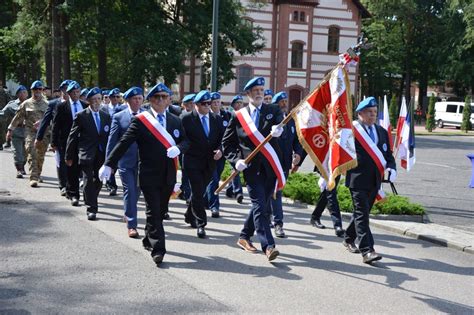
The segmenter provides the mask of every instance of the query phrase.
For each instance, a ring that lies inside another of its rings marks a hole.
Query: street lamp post
[[[217,91],[217,71],[218,67],[217,62],[218,58],[218,20],[219,4],[219,0],[213,0],[213,15],[212,42],[211,71],[211,91]]]

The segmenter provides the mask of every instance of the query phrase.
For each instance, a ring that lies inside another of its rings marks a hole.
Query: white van
[[[465,102],[442,101],[444,102],[435,102],[435,120],[437,124],[437,127],[442,128],[445,126],[454,126],[458,128],[461,126],[464,106]],[[471,103],[471,122],[474,127],[474,103]]]

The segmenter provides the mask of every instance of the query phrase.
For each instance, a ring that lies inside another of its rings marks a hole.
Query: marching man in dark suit
[[[185,132],[190,144],[188,151],[183,155],[183,166],[191,185],[191,201],[188,206],[185,216],[185,221],[195,227],[197,227],[197,237],[202,238],[206,237],[205,228],[207,220],[204,204],[204,194],[215,170],[217,161],[221,159],[222,155],[220,148],[224,129],[221,117],[214,113],[210,112],[211,96],[209,92],[204,90],[198,93],[194,98],[195,110],[183,116],[182,121]]]
[[[262,250],[266,255],[269,261],[273,260],[279,255],[279,251],[275,248],[275,244],[270,227],[270,199],[275,189],[283,189],[285,179],[280,162],[280,152],[277,139],[271,139],[247,166],[244,160],[253,150],[260,143],[271,133],[274,138],[280,137],[284,129],[276,125],[284,119],[282,113],[278,106],[270,104],[263,105],[264,88],[265,80],[260,76],[249,81],[244,88],[249,99],[249,105],[234,113],[224,134],[223,141],[224,156],[239,171],[243,171],[244,177],[247,183],[248,192],[252,203],[252,207],[246,219],[238,241],[237,245],[246,251],[252,253],[257,251],[250,240],[255,231],[260,241]]]
[[[87,95],[89,107],[77,114],[74,120],[67,142],[65,158],[67,166],[71,167],[77,158],[83,174],[84,182],[84,199],[87,210],[87,214],[88,220],[95,220],[98,209],[98,197],[102,184],[98,176],[98,172],[105,159],[105,152],[110,129],[111,119],[107,112],[100,111],[101,91],[99,88],[92,88]]]
[[[137,229],[137,204],[140,193],[138,185],[138,147],[136,143],[132,143],[118,163],[118,170],[123,186],[124,218],[127,222],[128,236],[136,239],[139,235]],[[113,115],[110,133],[107,146],[106,155],[108,157],[113,149],[128,129],[133,118],[141,112],[141,106],[143,102],[143,90],[138,87],[132,87],[124,93],[123,97],[128,103],[127,109],[121,111]]]
[[[112,174],[112,169],[116,169],[119,161],[133,143],[137,142],[139,155],[139,184],[144,196],[146,204],[146,220],[145,235],[143,242],[145,249],[150,250],[153,261],[158,265],[162,262],[166,252],[165,241],[165,233],[163,227],[163,216],[176,182],[176,176],[178,163],[177,159],[180,153],[185,153],[189,146],[180,119],[176,116],[166,111],[169,96],[166,86],[160,83],[152,88],[146,97],[150,102],[150,108],[132,119],[131,125],[111,152],[100,171],[100,179],[107,178]]]
[[[350,190],[353,202],[354,213],[347,229],[345,239],[343,243],[347,250],[353,253],[361,253],[363,257],[363,263],[369,263],[382,259],[382,257],[374,251],[374,240],[369,225],[369,214],[379,192],[384,175],[384,171],[388,170],[388,180],[394,182],[396,178],[396,164],[390,147],[389,136],[385,129],[375,124],[377,117],[377,103],[374,97],[370,97],[363,100],[358,106],[356,110],[358,114],[358,120],[353,122],[355,138],[355,145],[358,163],[357,167],[348,171],[346,177],[346,185]],[[359,240],[359,248],[356,247],[354,243],[357,237]]]

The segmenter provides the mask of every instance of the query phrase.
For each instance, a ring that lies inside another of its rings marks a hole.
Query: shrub
[[[471,116],[471,100],[469,96],[466,96],[465,101],[463,112],[461,128],[461,130],[465,131],[466,133],[470,130],[472,129]]]
[[[427,111],[426,118],[426,127],[425,127],[428,132],[432,132],[435,128],[436,127],[435,116],[435,104],[436,100],[434,96],[432,95],[429,100],[428,113]]]
[[[397,125],[398,115],[399,115],[398,110],[398,105],[396,95],[394,94],[391,99],[389,107],[389,112],[390,122],[393,129],[395,129]]]
[[[316,204],[320,194],[320,190],[317,184],[318,177],[314,174],[298,173],[294,173],[289,176],[283,192],[283,196],[299,201],[310,204]]]

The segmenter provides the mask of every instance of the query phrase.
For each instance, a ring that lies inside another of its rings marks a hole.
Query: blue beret
[[[171,91],[163,83],[159,83],[153,87],[148,93],[146,96],[146,99],[148,99],[154,95],[160,92],[164,92],[170,95]]]
[[[65,80],[59,85],[59,89],[63,89],[63,88],[68,86],[71,82],[73,80]]]
[[[232,106],[235,102],[239,101],[243,101],[243,97],[240,95],[236,95],[232,100],[231,104]]]
[[[194,103],[199,103],[212,100],[211,99],[211,94],[206,90],[202,90],[196,95],[194,99]]]
[[[356,109],[356,112],[362,111],[363,109],[371,107],[375,107],[378,106],[376,99],[373,97],[368,97],[366,98],[360,102]]]
[[[264,91],[264,96],[270,95],[273,96],[273,91],[271,89],[267,89],[265,90]]]
[[[97,88],[99,87],[95,87],[91,89],[90,90],[85,97],[90,98],[98,94],[101,94],[102,93],[101,89]]]
[[[195,96],[197,95],[195,94],[187,94],[189,95],[185,95],[182,101],[182,102],[186,102],[193,101]]]
[[[17,89],[16,90],[15,94],[16,96],[19,92],[23,91],[25,91],[28,89],[23,85],[19,85]]]
[[[79,89],[81,88],[79,84],[75,81],[71,81],[68,86],[66,90],[67,93],[68,91],[68,93],[74,89]]]
[[[89,89],[87,88],[85,88],[81,90],[80,96],[86,96],[89,91]]]
[[[244,88],[244,91],[246,91],[254,87],[255,86],[264,86],[265,84],[265,79],[262,77],[257,77],[248,81]]]
[[[108,94],[110,90],[105,89],[101,91],[101,94],[104,96],[108,96]]]
[[[134,86],[134,87],[129,88],[124,94],[123,97],[124,99],[128,99],[134,96],[141,95],[143,95],[143,91],[142,88]]]
[[[117,88],[113,88],[113,89],[109,91],[108,96],[110,97],[115,95],[119,95],[120,94],[120,90]]]
[[[43,81],[37,80],[33,82],[30,88],[31,90],[33,89],[44,88],[44,86],[42,82]]]
[[[274,95],[272,99],[272,103],[277,103],[281,100],[289,98],[288,97],[286,92],[282,91],[283,92],[280,92]]]
[[[211,98],[211,100],[216,100],[221,99],[221,94],[218,92],[214,92],[210,94]]]
[[[165,85],[166,90],[169,95],[170,96],[174,95],[173,94],[172,90]]]

